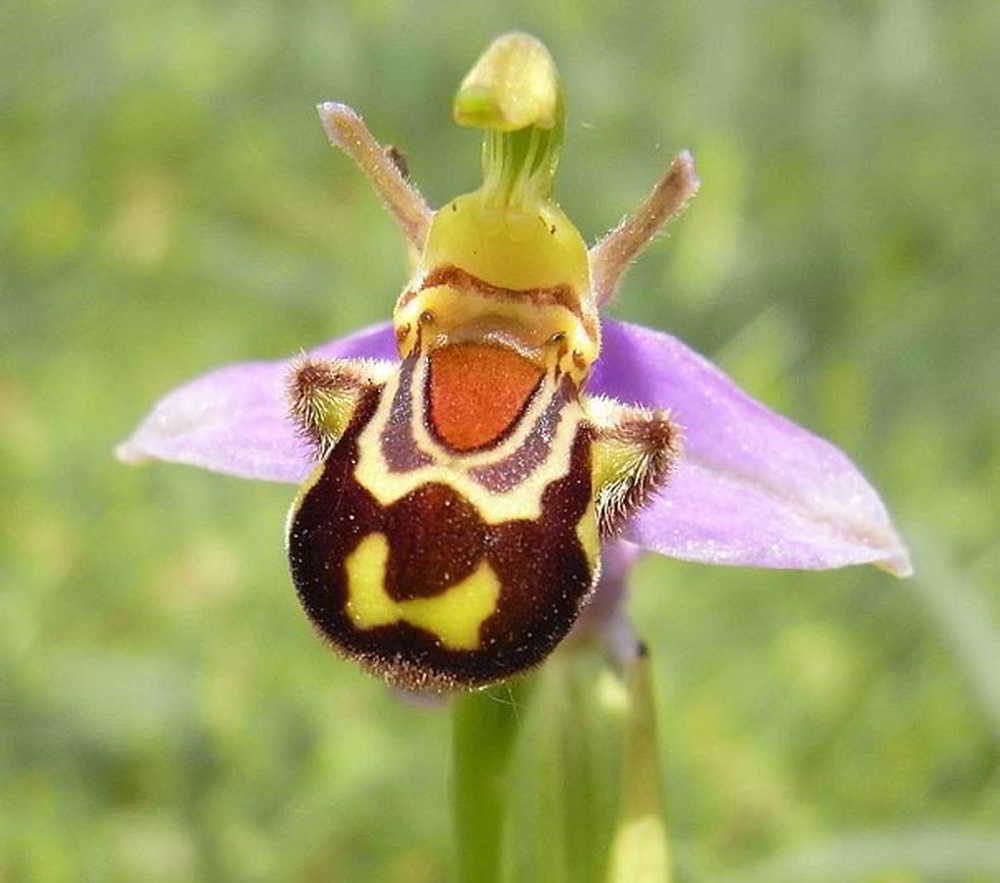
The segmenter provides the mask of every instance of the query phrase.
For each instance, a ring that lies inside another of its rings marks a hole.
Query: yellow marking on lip
[[[439,637],[444,645],[450,649],[477,649],[480,645],[480,628],[485,619],[495,611],[500,591],[500,581],[489,565],[484,560],[473,573],[437,597],[416,599],[399,603],[403,619],[412,624],[430,631]]]
[[[384,586],[385,571],[389,553],[388,541],[384,534],[372,533],[365,537],[345,560],[348,588],[347,612],[353,624],[363,630],[404,621],[432,633],[447,648],[453,650],[474,650],[480,647],[480,626],[495,611],[500,591],[500,580],[484,560],[473,573],[438,596],[397,602],[386,593]]]
[[[395,623],[401,618],[397,603],[384,591],[384,579],[389,550],[387,539],[384,534],[372,533],[363,538],[356,548],[345,560],[348,593],[347,612],[355,626],[363,630]]]
[[[592,573],[599,567],[600,547],[600,542],[595,508],[592,497],[583,515],[576,525],[576,531],[577,537],[580,542]]]

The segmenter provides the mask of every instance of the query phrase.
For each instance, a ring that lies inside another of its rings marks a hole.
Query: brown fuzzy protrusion
[[[291,416],[301,434],[316,450],[318,460],[323,460],[339,439],[347,425],[362,390],[381,381],[377,375],[386,373],[383,364],[369,360],[342,360],[320,359],[306,356],[294,366],[289,376],[287,392]]]
[[[603,538],[611,537],[620,532],[628,518],[641,508],[655,491],[665,485],[681,453],[680,430],[665,411],[624,406],[603,398],[599,402],[594,441],[597,470],[596,500],[599,530]]]

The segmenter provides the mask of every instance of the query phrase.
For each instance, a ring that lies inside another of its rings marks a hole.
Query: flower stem
[[[662,791],[662,778],[656,729],[655,697],[648,655],[644,648],[627,673],[630,702],[630,713],[627,727],[622,775],[622,801],[611,851],[606,883],[670,883],[670,857]]]
[[[459,694],[452,699],[452,805],[459,883],[498,883],[501,879],[503,837],[509,787],[509,766],[517,734],[521,725],[524,704],[530,689],[530,678],[520,678],[499,689]]]

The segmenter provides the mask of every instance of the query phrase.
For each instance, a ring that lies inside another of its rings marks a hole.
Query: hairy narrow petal
[[[312,447],[303,439],[290,418],[287,388],[292,360],[248,362],[226,366],[203,375],[170,392],[158,402],[132,435],[115,449],[119,459],[129,462],[157,459],[185,463],[243,477],[297,483],[305,478],[315,457]],[[327,343],[308,353],[323,358],[358,358],[397,359],[392,325],[383,323]]]
[[[606,397],[589,397],[585,400],[588,416],[595,430],[592,452],[597,512],[602,537],[617,536],[628,519],[634,515],[667,480],[681,453],[680,432],[670,419],[667,411],[628,406]]]
[[[408,242],[419,251],[423,249],[433,213],[417,189],[409,181],[392,151],[386,151],[376,140],[357,113],[345,104],[327,102],[317,106],[322,123],[330,141],[350,156],[369,179],[383,201],[403,230]]]
[[[594,298],[600,308],[611,299],[630,263],[651,240],[662,226],[681,213],[701,187],[692,156],[688,151],[682,151],[673,158],[668,171],[655,186],[643,204],[591,248],[589,254]]]
[[[623,537],[655,551],[685,559],[735,565],[802,568],[824,568],[856,563],[875,563],[901,576],[911,573],[909,557],[880,499],[851,461],[833,445],[778,415],[747,395],[716,367],[668,334],[607,319],[603,326],[603,350],[588,390],[647,406],[669,408],[673,420],[683,429],[684,454],[666,488],[655,496],[625,530]]]

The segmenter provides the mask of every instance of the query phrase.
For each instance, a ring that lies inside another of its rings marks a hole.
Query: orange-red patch
[[[487,445],[502,435],[514,421],[537,386],[543,372],[540,368],[514,350],[501,346],[468,343],[448,345],[431,353],[429,395],[431,423],[438,436],[454,450],[467,451]]]

